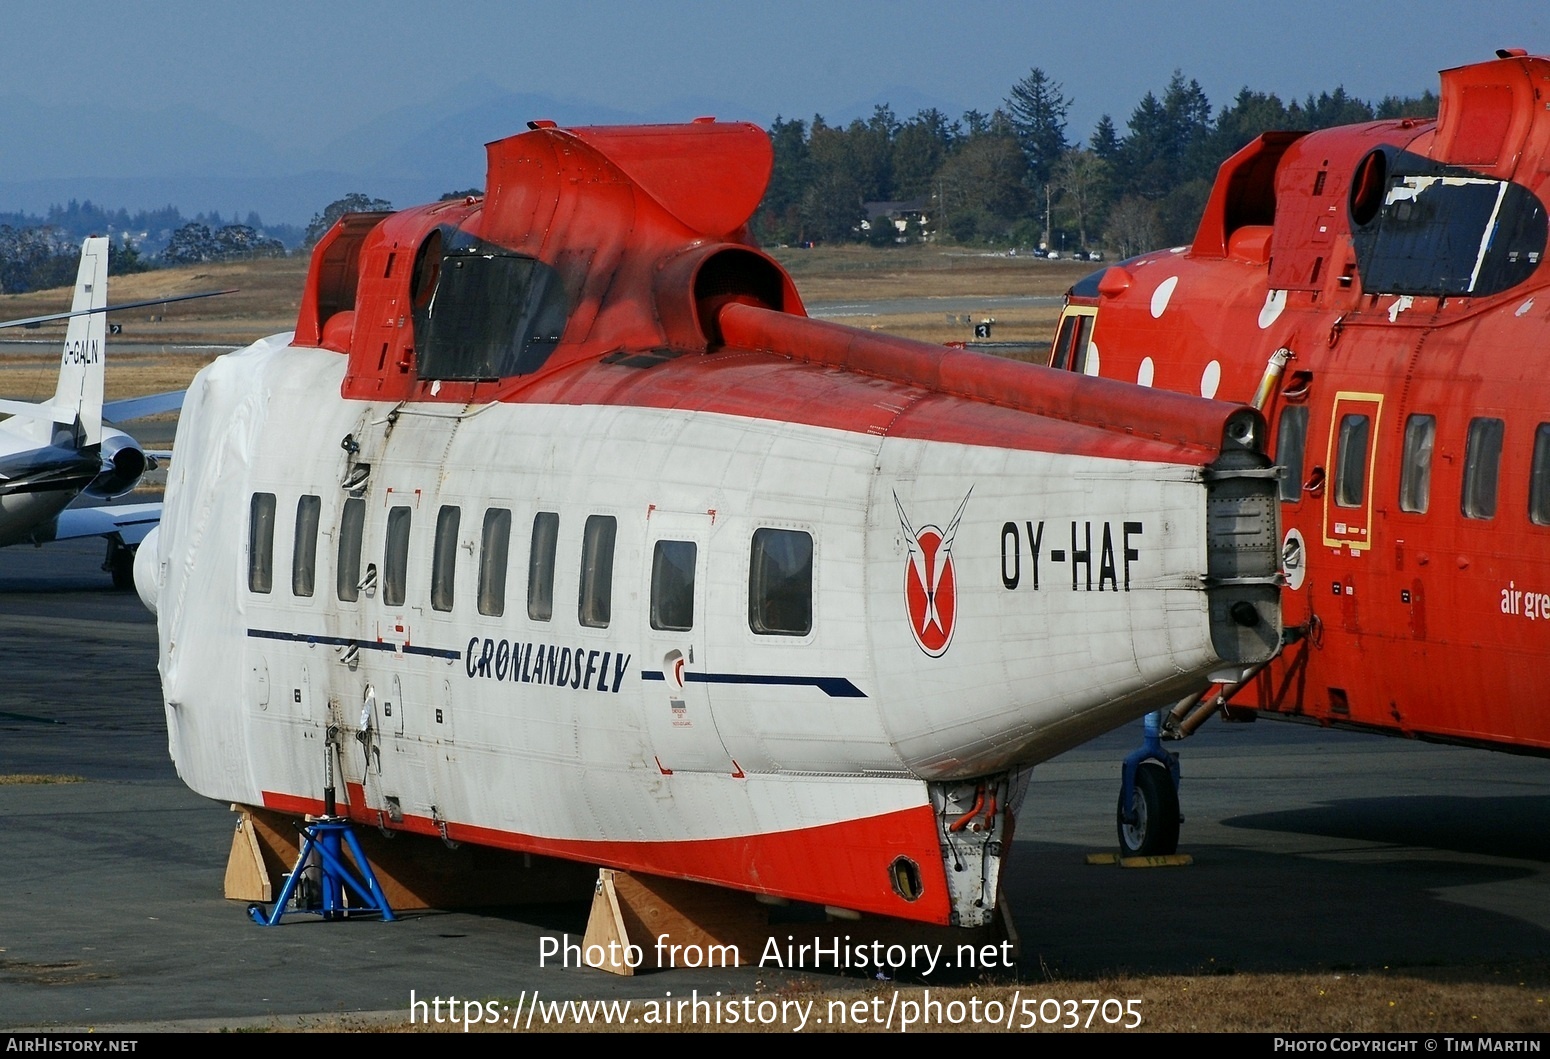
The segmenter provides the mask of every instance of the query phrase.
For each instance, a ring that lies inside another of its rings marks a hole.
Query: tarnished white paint
[[[395,725],[377,720],[378,763],[346,755],[344,779],[365,784],[369,802],[393,794],[407,811],[553,838],[693,838],[755,833],[862,817],[924,802],[924,779],[969,776],[1042,760],[1125,720],[1214,663],[1203,592],[1204,508],[1198,469],[964,446],[631,407],[495,406],[460,419],[405,408],[388,431],[390,406],[315,399],[340,387],[344,357],[290,346],[279,335],[202,371],[186,403],[179,432],[217,443],[185,446],[168,482],[169,515],[157,537],[159,629],[171,751],[183,779],[206,796],[252,804],[267,790],[307,795],[320,790],[325,726],[358,729],[366,693],[400,685]],[[810,686],[710,685],[711,753],[673,745],[676,730],[649,723],[648,712],[664,708],[660,653],[648,647],[649,509],[701,519],[704,643],[693,663],[712,672],[846,677],[866,696],[835,699]],[[333,646],[251,638],[248,629],[392,640],[464,651],[473,637],[628,654],[623,686],[607,693],[468,677],[467,662],[366,650],[348,667]],[[353,432],[373,461],[362,562],[380,562],[387,506],[414,505],[407,605],[387,609],[378,593],[355,604],[335,602],[333,576],[346,456],[338,440]],[[956,639],[942,658],[929,658],[911,638],[903,593],[908,550],[893,507],[895,493],[917,523],[944,524],[973,485],[954,549],[959,581]],[[748,543],[756,526],[806,529],[815,538],[815,629],[806,637],[755,636],[747,622]],[[593,512],[619,519],[610,628],[581,628],[573,605],[582,526]],[[1142,522],[1129,592],[1093,591],[1049,554],[1093,526],[1093,577],[1105,523],[1115,536],[1125,521]],[[475,609],[479,529],[491,497],[516,497],[505,617],[482,617]],[[529,622],[524,605],[526,554],[534,511],[560,513],[554,619]],[[257,489],[278,495],[274,592],[254,595],[246,585],[248,502]],[[428,607],[431,542],[440,504],[462,507],[454,610],[446,615]],[[298,600],[288,591],[295,504],[303,492],[323,499],[316,595]],[[1020,540],[1018,589],[1004,586],[1003,525],[1045,524],[1037,592],[1029,540]],[[262,709],[234,678],[262,667],[283,709]],[[670,782],[655,758],[676,761]],[[303,684],[310,706],[294,707]]]
[[[1284,310],[1287,299],[1287,291],[1283,289],[1272,289],[1267,292],[1265,302],[1258,316],[1258,328],[1263,329],[1268,328],[1277,320]]]
[[[1214,398],[1221,381],[1221,363],[1214,358],[1205,367],[1202,373],[1200,385],[1200,393],[1203,398]]]

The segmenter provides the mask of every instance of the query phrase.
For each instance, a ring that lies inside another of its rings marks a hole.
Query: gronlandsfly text
[[[469,642],[465,659],[466,674],[470,678],[492,679],[503,682],[535,683],[575,689],[617,693],[628,671],[631,655],[614,651],[473,637]]]

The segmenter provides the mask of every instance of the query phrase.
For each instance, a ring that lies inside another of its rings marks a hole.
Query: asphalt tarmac
[[[181,785],[167,754],[152,621],[134,595],[112,591],[96,541],[0,550],[0,774],[72,775],[82,783],[0,784],[0,1028],[52,1027],[305,1025],[312,1015],[407,1011],[410,997],[514,997],[526,989],[550,998],[759,993],[776,987],[781,976],[766,970],[671,970],[630,979],[576,967],[539,966],[540,939],[583,930],[586,902],[489,914],[412,912],[396,923],[328,923],[301,915],[264,930],[220,894],[234,817]],[[1039,767],[1019,820],[1007,889],[1023,945],[1019,974],[1028,981],[1116,972],[1165,973],[1464,965],[1490,980],[1491,967],[1550,952],[1550,764],[1545,760],[1263,721],[1245,725],[1212,724],[1183,745],[1183,850],[1195,858],[1191,867],[1139,870],[1087,866],[1084,854],[1112,849],[1119,762],[1138,732],[1116,733]]]

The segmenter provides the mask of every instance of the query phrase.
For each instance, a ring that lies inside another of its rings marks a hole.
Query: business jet
[[[36,403],[0,399],[0,413],[10,414],[0,425],[0,547],[96,536],[109,541],[104,569],[111,573],[115,587],[132,588],[134,550],[158,520],[161,507],[158,503],[68,508],[79,496],[108,501],[131,492],[152,462],[134,438],[104,421],[125,421],[175,410],[182,404],[182,390],[103,403],[106,311],[189,299],[188,295],[115,306],[107,305],[108,239],[95,236],[84,241],[71,311],[0,323],[1,328],[68,318],[57,387],[52,400]]]

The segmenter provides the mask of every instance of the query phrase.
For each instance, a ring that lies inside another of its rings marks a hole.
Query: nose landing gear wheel
[[[1117,811],[1117,833],[1122,855],[1127,857],[1172,855],[1177,850],[1180,822],[1180,809],[1178,797],[1167,768],[1155,761],[1149,760],[1136,767],[1135,784],[1134,822],[1127,822],[1122,792]]]

